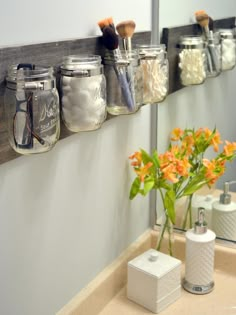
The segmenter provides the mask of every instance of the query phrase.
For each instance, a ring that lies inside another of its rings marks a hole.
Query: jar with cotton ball
[[[181,82],[183,86],[195,85],[202,84],[205,80],[207,75],[206,50],[206,45],[202,37],[200,36],[185,35],[180,37],[179,46],[180,51],[179,52],[179,64],[178,64],[180,72],[180,76]]]
[[[153,104],[162,102],[166,97],[168,93],[169,83],[169,65],[167,57],[165,45],[140,45],[136,47],[138,48],[139,55],[141,62],[141,66],[143,78],[143,104]]]
[[[222,71],[234,69],[236,62],[236,39],[235,30],[233,29],[219,29],[220,39],[221,44],[222,62]]]
[[[62,118],[66,126],[70,131],[75,132],[96,130],[101,127],[102,123],[105,121],[107,112],[106,107],[106,81],[103,72],[103,66],[101,63],[101,57],[97,55],[72,55],[64,57],[63,63],[60,67],[60,88],[62,112]]]

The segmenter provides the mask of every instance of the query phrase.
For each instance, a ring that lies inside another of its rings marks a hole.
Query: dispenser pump
[[[229,188],[231,184],[235,184],[236,182],[236,181],[229,181],[228,183],[228,181],[224,183],[224,190],[222,194],[220,196],[220,203],[223,204],[230,204],[231,202],[231,194],[229,194]]]
[[[198,210],[198,219],[195,223],[194,229],[194,233],[199,234],[203,234],[207,232],[207,222],[205,220],[205,208],[201,207],[199,207]]]

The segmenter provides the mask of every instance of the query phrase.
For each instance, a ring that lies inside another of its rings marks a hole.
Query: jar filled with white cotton
[[[186,86],[202,84],[205,80],[207,75],[206,50],[206,45],[204,41],[201,36],[184,35],[180,37],[179,46],[180,49],[179,54],[179,64],[178,64],[180,71],[180,77],[182,85]]]
[[[101,63],[101,57],[97,55],[74,55],[65,57],[63,63],[60,67],[61,78],[60,81],[61,96],[62,118],[67,128],[72,132],[89,131],[99,129],[106,118],[106,81],[103,72],[103,66]]]
[[[228,70],[230,70],[234,68],[236,63],[236,43],[235,30],[233,29],[220,29],[219,31],[221,40],[221,44],[222,62],[222,69],[223,71]]]
[[[143,75],[143,104],[153,104],[162,102],[166,97],[168,93],[169,83],[169,65],[166,52],[166,45],[141,45],[137,46],[139,54],[141,61],[141,67]]]

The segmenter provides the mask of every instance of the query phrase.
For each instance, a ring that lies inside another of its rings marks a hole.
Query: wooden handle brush
[[[130,20],[126,21],[124,21],[117,24],[116,29],[118,33],[123,40],[123,45],[125,50],[129,52],[131,52],[132,48],[131,39],[133,35],[136,25],[134,21]]]
[[[134,111],[135,105],[129,85],[124,67],[117,67],[116,65],[117,61],[121,60],[122,58],[119,48],[119,39],[117,34],[116,33],[112,18],[110,18],[99,21],[98,24],[103,34],[103,43],[106,48],[111,51],[112,51],[114,58],[114,62],[113,66],[118,80],[119,82],[123,97],[124,101],[126,105],[130,111]]]
[[[205,35],[207,39],[209,35],[209,17],[207,13],[203,10],[200,10],[195,12],[195,17],[197,22],[202,28],[205,34]]]
[[[215,72],[219,72],[220,70],[220,63],[217,56],[216,49],[214,42],[213,31],[208,28],[210,23],[211,25],[211,29],[213,28],[213,21],[209,16],[204,10],[201,10],[196,12],[195,13],[196,20],[203,30],[204,31],[207,42],[207,53],[208,69],[210,73]]]

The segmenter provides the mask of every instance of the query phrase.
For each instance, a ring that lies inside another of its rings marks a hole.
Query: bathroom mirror
[[[203,85],[187,87],[167,96],[165,101],[157,105],[156,122],[156,144],[151,147],[156,147],[159,153],[163,153],[167,148],[171,131],[174,127],[187,128],[192,128],[207,127],[212,130],[216,127],[220,133],[222,140],[236,141],[235,107],[236,91],[235,87],[236,73],[236,68],[223,72],[216,78],[208,78]],[[191,24],[195,23],[194,18],[194,12],[200,9],[201,3],[190,3],[186,0],[176,3],[170,0],[153,0],[152,29],[152,39],[154,44],[160,41],[162,29],[165,27],[171,27]],[[198,206],[208,206],[219,199],[219,195],[223,192],[224,182],[236,180],[236,162],[227,163],[227,169],[225,173],[216,184],[213,189],[204,188],[196,193],[193,199],[193,222],[196,218],[196,210]],[[227,243],[236,243],[236,207],[235,210],[215,213],[215,231],[219,240],[227,240]],[[213,2],[208,1],[201,4],[207,12],[211,12],[218,18],[222,18],[236,16],[236,3],[230,0],[227,0],[227,6],[219,0]],[[183,230],[183,220],[186,204],[188,200],[183,198],[177,202],[177,216],[175,228],[180,231]],[[213,229],[212,214],[212,210],[206,209],[206,219],[208,220],[209,227]],[[232,196],[232,202],[236,201],[236,185],[231,185],[230,189]],[[162,204],[157,195],[157,212],[162,210]],[[210,152],[210,158],[215,157]],[[176,16],[175,12],[182,12]],[[171,5],[171,12],[169,9]]]

